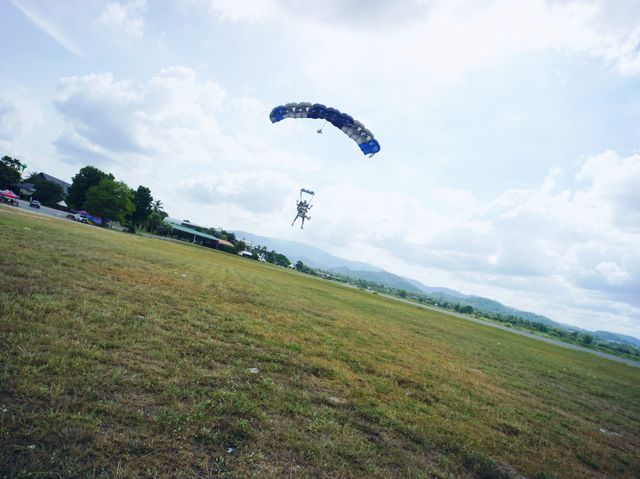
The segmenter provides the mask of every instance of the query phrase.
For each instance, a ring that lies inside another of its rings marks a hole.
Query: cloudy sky
[[[322,0],[142,0],[103,2],[95,0],[5,0],[0,3],[0,61],[0,152],[22,159],[31,171],[42,171],[67,180],[88,163],[111,172],[131,186],[147,185],[173,217],[307,243],[342,257],[367,262],[426,283],[488,297],[574,325],[640,336],[640,2],[512,0]],[[318,136],[314,120],[287,120],[272,126],[267,115],[273,106],[292,101],[320,102],[350,113],[373,131],[383,147],[374,158],[365,158],[352,141],[331,126]],[[290,228],[297,192],[303,186],[317,192],[311,223],[303,230]]]

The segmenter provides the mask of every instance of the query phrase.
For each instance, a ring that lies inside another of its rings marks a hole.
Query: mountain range
[[[510,307],[491,299],[462,293],[448,288],[427,286],[416,280],[393,274],[375,266],[366,263],[348,260],[334,256],[318,248],[293,241],[265,237],[242,231],[233,231],[237,238],[249,242],[254,246],[262,246],[283,254],[294,263],[298,261],[314,269],[319,269],[355,279],[363,280],[393,288],[404,290],[410,293],[426,294],[435,299],[471,306],[475,309],[486,312],[516,316],[530,321],[544,324],[550,327],[556,327],[572,331],[587,332],[600,339],[632,345],[640,348],[640,340],[631,336],[604,331],[589,331],[573,326],[554,321],[544,316]]]
[[[242,231],[233,231],[237,238],[246,242],[250,242],[254,246],[263,246],[269,249],[285,255],[291,261],[295,263],[299,260],[309,267],[328,270],[332,268],[337,268],[344,267],[352,270],[373,271],[382,272],[382,269],[365,263],[347,260],[332,255],[318,248],[292,241],[286,240],[269,238]]]

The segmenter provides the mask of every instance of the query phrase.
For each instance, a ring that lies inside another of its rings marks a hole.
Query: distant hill
[[[604,331],[595,331],[593,334],[598,337],[605,340],[626,344],[630,344],[637,347],[640,347],[640,340],[634,337],[626,335]]]
[[[463,295],[458,294],[454,295],[438,292],[433,293],[428,293],[429,296],[439,298],[444,301],[455,302],[462,305],[467,305],[471,306],[475,309],[480,311],[505,315],[512,315],[530,321],[544,324],[551,327],[559,327],[564,329],[575,330],[579,329],[572,326],[556,322],[544,316],[530,312],[520,310],[504,305],[497,301],[483,297]]]
[[[292,241],[264,237],[241,231],[233,231],[237,238],[249,241],[255,246],[260,245],[283,254],[293,262],[301,261],[306,265],[316,269],[321,269],[355,279],[359,279],[379,284],[387,287],[405,290],[410,293],[417,293],[424,294],[438,301],[444,301],[472,306],[475,310],[505,315],[512,315],[530,321],[544,324],[552,328],[559,328],[571,331],[587,332],[601,339],[640,347],[640,340],[631,336],[603,331],[589,331],[570,325],[554,321],[544,316],[510,307],[492,299],[464,294],[448,288],[427,286],[416,280],[396,275],[366,263],[353,261],[333,256],[318,248]]]
[[[340,267],[336,268],[329,268],[328,271],[350,277],[350,278],[359,279],[376,283],[393,288],[402,289],[409,292],[418,293],[423,292],[420,288],[413,284],[413,281],[382,270],[378,271],[369,271],[353,270],[346,267]]]
[[[402,278],[409,282],[416,287],[422,292],[429,293],[446,295],[452,298],[469,298],[470,296],[464,294],[454,290],[448,288],[440,287],[431,287],[427,286],[420,282],[409,278]]]
[[[360,279],[377,283],[392,288],[403,289],[408,292],[424,294],[437,301],[457,303],[463,306],[468,305],[480,311],[505,315],[511,315],[534,322],[541,323],[551,327],[558,327],[571,330],[578,330],[578,328],[556,322],[544,316],[529,312],[519,310],[502,304],[494,300],[482,297],[467,295],[448,288],[434,287],[427,286],[416,280],[399,276],[383,271],[357,271],[346,268],[332,268],[331,271],[356,279]]]
[[[382,272],[383,270],[374,266],[365,263],[343,259],[332,255],[318,248],[292,241],[269,238],[242,231],[232,231],[238,239],[244,239],[251,242],[255,246],[260,245],[283,254],[293,262],[302,261],[304,264],[313,268],[329,270],[343,267],[351,270],[372,271]]]

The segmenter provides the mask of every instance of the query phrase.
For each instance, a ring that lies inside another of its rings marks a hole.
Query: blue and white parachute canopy
[[[273,124],[287,118],[302,118],[323,119],[335,126],[357,143],[363,153],[372,156],[380,151],[380,145],[373,135],[364,125],[347,114],[331,107],[327,107],[321,104],[315,104],[303,102],[299,103],[290,103],[275,107],[270,114],[270,119]]]
[[[300,193],[306,193],[310,195],[315,195],[315,193],[313,191],[303,188],[300,191]]]

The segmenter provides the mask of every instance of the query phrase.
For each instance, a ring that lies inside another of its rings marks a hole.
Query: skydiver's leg
[[[302,218],[301,227],[301,229],[303,229],[305,218],[304,214],[301,218]]]
[[[296,221],[299,216],[297,214],[293,221],[291,226],[295,226],[294,225]]]

